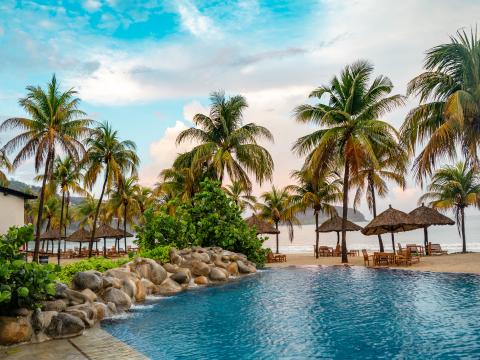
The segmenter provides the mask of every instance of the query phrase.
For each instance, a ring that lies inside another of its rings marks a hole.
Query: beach
[[[426,256],[422,257],[419,263],[408,266],[392,266],[391,269],[401,269],[421,271],[442,272],[480,274],[480,253],[468,253],[464,254],[458,253],[438,256]],[[341,265],[341,257],[322,257],[315,259],[313,254],[297,253],[297,254],[287,254],[287,262],[279,263],[271,263],[266,265],[271,268],[294,266],[307,266],[315,265],[328,266]],[[355,266],[364,266],[363,256],[348,257],[349,262],[348,265]]]

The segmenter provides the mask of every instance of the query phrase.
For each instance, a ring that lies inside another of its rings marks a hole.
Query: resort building
[[[25,200],[36,199],[37,196],[12,189],[0,186],[0,234],[6,233],[9,227],[14,226],[19,226],[24,225],[25,220],[24,211],[24,206]]]

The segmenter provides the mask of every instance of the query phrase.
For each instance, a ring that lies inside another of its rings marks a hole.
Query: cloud
[[[191,1],[187,0],[177,1],[177,9],[181,19],[181,24],[184,29],[188,31],[195,36],[199,37],[203,37],[205,36],[209,37],[213,36],[218,35],[218,31],[215,27],[212,20],[208,17],[202,14],[198,9]]]
[[[90,12],[94,12],[99,10],[102,4],[101,3],[99,0],[87,0],[83,2],[83,6],[86,10]]]

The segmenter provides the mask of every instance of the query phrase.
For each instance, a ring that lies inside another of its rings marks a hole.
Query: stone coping
[[[85,331],[83,335],[69,339],[53,340],[41,343],[29,344],[0,348],[0,359],[9,360],[28,360],[32,359],[39,360],[56,360],[60,359],[65,360],[82,360],[86,359],[95,360],[112,360],[117,359],[144,360],[148,358],[108,333],[99,326],[94,327]]]

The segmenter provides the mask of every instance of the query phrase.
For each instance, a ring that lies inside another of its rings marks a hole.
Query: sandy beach
[[[480,253],[467,253],[465,254],[458,253],[446,255],[422,257],[419,263],[408,266],[396,266],[391,268],[423,271],[441,272],[468,273],[480,274]],[[341,265],[341,261],[340,257],[322,257],[315,259],[312,254],[302,254],[287,254],[287,262],[266,264],[269,267],[282,267],[308,265],[323,265],[328,266],[337,265]],[[349,257],[349,265],[356,266],[364,266],[363,256],[357,256],[355,257]]]

